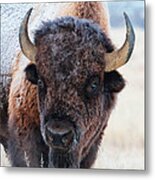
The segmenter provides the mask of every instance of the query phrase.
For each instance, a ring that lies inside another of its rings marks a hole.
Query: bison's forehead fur
[[[42,27],[36,31],[35,36],[35,43],[37,47],[38,51],[36,58],[37,69],[41,78],[43,78],[48,89],[48,109],[52,105],[51,98],[58,102],[64,98],[66,102],[70,102],[73,97],[74,101],[73,105],[78,104],[74,102],[79,102],[74,96],[77,92],[77,88],[82,87],[90,76],[103,76],[104,66],[105,68],[104,59],[104,52],[111,52],[113,49],[111,42],[107,37],[101,30],[98,25],[92,22],[85,19],[81,19],[70,17],[63,17],[54,21],[44,22]]]
[[[38,49],[37,63],[39,68],[41,64],[41,69],[45,71],[51,81],[51,75],[52,77],[54,72],[55,79],[58,72],[59,79],[63,80],[68,77],[74,75],[77,80],[78,75],[84,73],[86,74],[92,71],[97,72],[104,70],[104,52],[111,52],[113,49],[111,42],[101,30],[98,25],[94,23],[84,19],[79,19],[71,17],[64,17],[53,21],[51,21],[44,23],[40,30],[37,31],[35,35],[35,43]],[[45,72],[41,73],[45,74]]]

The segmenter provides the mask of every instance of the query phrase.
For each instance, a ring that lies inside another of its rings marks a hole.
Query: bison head
[[[36,31],[34,44],[29,40],[27,26],[30,14],[32,10],[31,8],[26,15],[21,25],[20,32],[20,44],[23,52],[32,62],[25,70],[27,79],[38,86],[38,101],[42,135],[49,148],[49,167],[80,167],[80,163],[87,155],[94,144],[100,141],[103,131],[107,124],[110,113],[115,101],[116,94],[121,91],[125,84],[123,77],[115,70],[126,63],[129,59],[133,49],[134,43],[134,34],[132,26],[127,15],[125,14],[126,25],[127,27],[126,39],[121,49],[115,50],[110,40],[97,24],[94,23],[85,19],[80,19],[73,17],[63,17],[52,21],[44,22],[40,29]]]

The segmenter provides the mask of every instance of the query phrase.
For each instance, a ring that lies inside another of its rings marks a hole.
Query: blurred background
[[[130,1],[123,0],[121,1],[115,1],[109,2],[107,3],[110,14],[110,22],[112,27],[117,28],[122,27],[124,25],[124,21],[122,17],[123,12],[127,12],[132,20],[132,22],[134,26],[135,27],[144,29],[144,1],[138,0],[139,1],[134,0]]]
[[[145,165],[145,142],[144,133],[145,129],[144,114],[144,56],[145,51],[144,40],[144,21],[145,17],[144,10],[144,1],[122,1],[106,1],[106,5],[109,10],[109,17],[111,28],[110,36],[115,46],[119,48],[124,41],[126,32],[123,12],[127,13],[134,27],[136,37],[135,48],[130,60],[126,65],[118,70],[122,74],[126,81],[126,88],[119,94],[117,104],[110,117],[108,126],[105,131],[102,144],[99,150],[98,157],[92,168],[105,169],[144,169]],[[50,19],[55,17],[59,9],[63,7],[65,3],[33,3],[29,4],[23,3],[18,3],[16,4],[1,4],[1,66],[0,68],[2,73],[10,73],[11,65],[18,51],[20,50],[18,40],[19,25],[24,15],[30,7],[34,7],[34,8],[30,22],[30,34],[33,41],[33,32],[39,25],[42,20]],[[1,166],[9,166],[8,159],[1,146]]]

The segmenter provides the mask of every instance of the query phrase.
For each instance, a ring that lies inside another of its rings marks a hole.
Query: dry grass
[[[119,70],[125,78],[127,82],[126,88],[122,92],[118,97],[118,101],[116,107],[112,113],[111,117],[109,121],[109,124],[105,132],[104,138],[99,151],[98,156],[93,168],[108,169],[144,169],[144,33],[141,29],[136,29],[136,43],[135,47],[134,52],[130,61],[127,65],[123,67]],[[124,39],[125,29],[118,29],[112,31],[111,35],[113,40],[116,45],[120,46]],[[1,158],[2,161],[1,166],[8,166],[9,164],[2,149]]]

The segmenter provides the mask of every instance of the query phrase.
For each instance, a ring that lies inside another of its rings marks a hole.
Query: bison
[[[52,21],[43,22],[41,26],[36,31],[34,35],[34,42],[31,42],[28,33],[28,24],[32,8],[28,11],[23,20],[20,27],[19,39],[22,52],[19,53],[13,68],[12,81],[10,87],[8,106],[9,119],[8,124],[9,137],[8,144],[8,152],[12,166],[21,167],[27,166],[32,167],[78,168],[90,168],[95,161],[100,143],[110,115],[115,104],[117,95],[125,87],[125,81],[117,69],[126,63],[129,59],[132,53],[134,46],[135,37],[133,28],[128,16],[124,13],[127,31],[125,41],[121,48],[116,49],[109,38],[107,18],[105,14],[105,10],[100,2],[80,2],[69,5],[63,12],[61,16]]]

